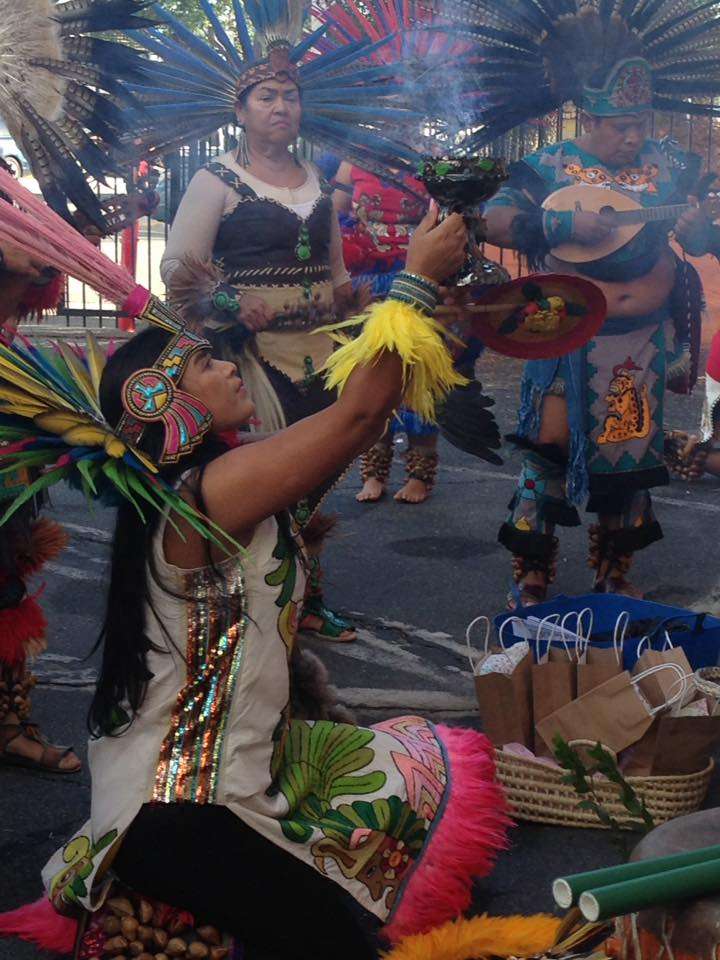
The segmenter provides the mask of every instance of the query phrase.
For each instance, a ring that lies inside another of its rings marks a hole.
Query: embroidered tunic
[[[89,755],[92,778],[91,820],[48,862],[42,877],[55,905],[77,903],[92,911],[101,905],[109,880],[106,860],[145,802],[223,804],[256,831],[346,888],[362,905],[385,921],[394,909],[399,923],[406,926],[415,908],[448,920],[448,906],[462,889],[469,903],[471,876],[487,873],[494,853],[503,843],[506,820],[500,790],[494,783],[491,745],[473,731],[439,730],[420,717],[400,717],[366,728],[323,721],[312,722],[289,719],[289,659],[305,582],[302,560],[273,518],[259,524],[245,557],[228,559],[214,569],[181,570],[166,563],[162,548],[164,523],[155,538],[154,557],[161,580],[186,600],[165,591],[150,578],[152,605],[147,611],[147,635],[161,650],[147,653],[152,676],[143,705],[123,734],[91,741]],[[473,824],[449,823],[444,838],[441,821],[451,808],[449,764],[457,764],[452,790],[461,810],[473,809]],[[418,868],[426,856],[431,879],[446,873],[453,895],[437,904],[436,891]]]
[[[301,382],[307,373],[306,356],[311,358],[313,369],[319,369],[333,349],[333,342],[325,334],[306,336],[310,331],[334,320],[333,290],[350,280],[343,263],[339,226],[333,212],[329,188],[309,162],[302,161],[308,179],[296,189],[271,187],[238,165],[232,153],[226,153],[197,173],[190,183],[177,214],[161,264],[163,281],[170,286],[173,274],[182,256],[215,259],[240,292],[260,297],[270,306],[274,317],[269,327],[254,336],[261,356],[295,382]]]
[[[584,348],[563,358],[528,362],[523,381],[518,435],[536,439],[542,401],[547,392],[563,393],[567,401],[571,432],[570,466],[568,472],[568,496],[572,503],[581,503],[589,493],[605,494],[630,483],[633,488],[647,488],[669,482],[664,462],[663,414],[665,383],[669,367],[689,351],[690,332],[672,322],[670,300],[658,310],[643,316],[608,317],[598,336]],[[511,205],[529,213],[558,188],[580,184],[599,189],[611,188],[629,193],[643,206],[650,207],[686,201],[685,182],[696,169],[694,158],[670,145],[647,140],[631,167],[610,167],[570,140],[543,148],[514,165],[510,181],[487,206]],[[619,283],[648,274],[667,247],[668,222],[648,223],[632,241],[604,259],[578,265],[581,273],[589,278]]]

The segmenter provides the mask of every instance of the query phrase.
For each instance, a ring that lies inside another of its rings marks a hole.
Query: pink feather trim
[[[487,737],[474,731],[440,726],[435,728],[448,756],[450,796],[440,820],[434,825],[419,863],[411,875],[400,901],[383,933],[393,942],[413,934],[423,933],[458,916],[470,906],[473,880],[489,875],[499,852],[507,847],[507,830],[512,824],[502,788],[495,778],[495,765],[492,745]]]
[[[121,311],[131,317],[135,317],[140,316],[147,306],[151,295],[149,291],[139,284],[121,306]]]
[[[7,913],[0,914],[0,936],[14,936],[26,941],[35,943],[40,948],[64,955],[71,955],[74,951],[78,928],[77,920],[63,916],[57,912],[48,898],[43,897],[42,899]]]

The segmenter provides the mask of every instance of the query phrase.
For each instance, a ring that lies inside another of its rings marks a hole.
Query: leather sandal
[[[357,633],[349,622],[332,611],[323,604],[321,600],[309,597],[304,607],[299,626],[299,631],[307,635],[311,635],[323,640],[340,643],[354,642],[357,638]],[[311,618],[317,618],[322,623],[319,627],[312,625],[308,622]]]
[[[66,775],[77,774],[82,768],[82,763],[74,768],[64,768],[60,766],[63,759],[74,751],[72,746],[64,747],[51,744],[40,734],[39,730],[35,724],[12,723],[0,724],[0,765],[9,766],[31,770]],[[9,746],[20,737],[25,737],[39,744],[42,748],[40,757],[35,759],[9,750]],[[29,733],[34,728],[36,734]]]

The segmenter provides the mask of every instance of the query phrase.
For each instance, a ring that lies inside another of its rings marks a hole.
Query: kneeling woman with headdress
[[[0,919],[0,932],[32,935],[44,946],[69,947],[76,930],[58,930],[54,913],[97,912],[107,899],[115,912],[102,927],[91,924],[80,957],[140,951],[185,956],[182,936],[170,952],[162,911],[108,893],[113,877],[148,898],[163,901],[278,957],[375,958],[372,928],[380,920],[391,938],[428,929],[468,907],[472,877],[485,874],[503,843],[507,819],[488,740],[476,732],[436,727],[419,717],[394,718],[370,728],[289,717],[289,662],[306,575],[303,545],[287,509],[364,449],[380,432],[402,397],[429,412],[428,399],[457,380],[431,319],[437,283],[460,265],[467,236],[461,217],[452,216],[438,226],[431,212],[412,238],[404,278],[385,303],[372,307],[362,333],[332,355],[329,383],[342,391],[335,404],[263,441],[229,448],[223,438],[238,431],[255,410],[232,363],[213,359],[208,342],[171,323],[163,305],[151,302],[143,316],[165,325],[143,331],[116,352],[98,378],[98,359],[91,349],[85,385],[99,381],[101,411],[76,435],[66,413],[35,415],[42,424],[81,444],[55,464],[72,471],[73,458],[87,458],[82,473],[95,489],[108,478],[125,497],[118,509],[107,611],[102,633],[103,663],[91,713],[92,819],[50,860],[43,873],[49,900]],[[186,956],[227,956],[224,948],[199,945]],[[159,469],[150,483],[139,479],[141,464]],[[184,913],[173,920],[176,930],[190,923]],[[162,509],[140,517],[148,501]]]

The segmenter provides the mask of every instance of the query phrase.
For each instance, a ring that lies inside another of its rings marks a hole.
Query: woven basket
[[[606,829],[594,812],[578,808],[579,798],[573,787],[562,782],[565,771],[496,750],[495,754],[498,778],[503,785],[513,816],[518,819],[562,826]],[[715,764],[711,759],[707,767],[700,772],[680,776],[628,777],[627,781],[646,805],[656,824],[696,811],[701,805],[706,795]],[[619,800],[617,787],[605,780],[597,780],[596,794],[601,804],[621,826],[631,827],[633,820]]]

